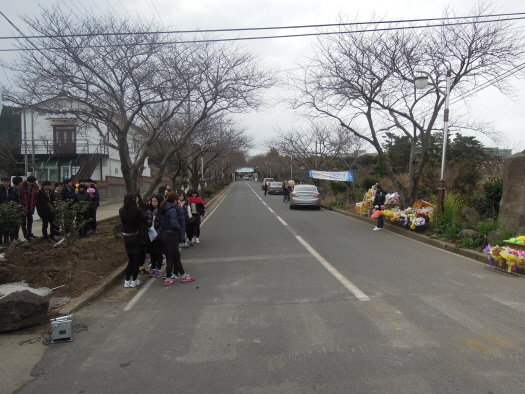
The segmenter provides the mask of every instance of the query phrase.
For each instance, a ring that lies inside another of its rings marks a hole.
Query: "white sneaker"
[[[132,281],[131,280],[130,287],[133,288],[139,286],[141,284],[140,280],[136,279],[138,280]]]
[[[376,231],[376,230],[380,230],[382,229],[376,226],[373,230]]]
[[[196,239],[198,238],[194,237],[192,239],[193,244],[194,243],[196,243]]]
[[[129,288],[131,283],[129,280],[125,280],[124,285],[125,288]]]
[[[200,243],[199,238],[195,238],[195,243],[199,244]]]

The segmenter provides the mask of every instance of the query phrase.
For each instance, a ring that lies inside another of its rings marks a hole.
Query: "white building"
[[[87,125],[78,118],[73,110],[72,100],[65,98],[57,98],[35,105],[35,109],[25,109],[21,111],[21,153],[28,164],[28,172],[37,174],[31,163],[36,162],[36,169],[43,174],[39,178],[43,180],[59,181],[65,178],[81,179],[90,178],[96,180],[105,180],[107,176],[122,177],[121,164],[118,151],[109,146],[105,141],[111,141],[110,133],[104,124]],[[150,176],[150,169],[146,158],[143,176]],[[135,149],[140,142],[130,140],[130,149]],[[135,156],[131,151],[131,157]]]

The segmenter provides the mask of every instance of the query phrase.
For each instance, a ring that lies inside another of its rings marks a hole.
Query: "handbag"
[[[189,206],[187,206],[187,216],[186,223],[191,224],[196,222],[196,219],[192,214],[191,210]]]

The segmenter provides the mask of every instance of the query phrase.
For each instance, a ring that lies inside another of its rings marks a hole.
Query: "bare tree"
[[[252,147],[252,139],[246,135],[245,130],[237,126],[234,121],[225,116],[226,112],[220,111],[206,117],[198,123],[193,124],[192,132],[188,134],[187,123],[184,118],[175,118],[170,122],[166,131],[155,147],[158,156],[163,158],[160,169],[146,194],[151,194],[161,181],[163,175],[169,174],[174,185],[178,176],[188,174],[192,186],[197,188],[200,177],[200,163],[199,158],[204,157],[205,161],[204,167],[205,171],[217,160],[227,157],[229,153],[246,150]]]
[[[230,119],[221,116],[210,122],[197,133],[192,136],[187,149],[191,149],[191,153],[186,161],[187,165],[186,169],[188,173],[189,179],[192,187],[198,187],[200,179],[205,177],[208,184],[213,183],[215,174],[219,171],[221,173],[235,163],[234,158],[239,154],[245,154],[253,145],[252,138],[246,135],[245,129],[241,128]],[[218,170],[214,168],[218,162],[222,162]]]
[[[291,128],[287,130],[278,129],[275,131],[276,136],[265,141],[266,147],[276,149],[279,154],[287,157],[297,165],[309,169],[330,171],[335,169],[334,165],[339,162],[342,157],[353,156],[355,151],[359,149],[361,142],[355,136],[348,134],[344,128],[339,125],[326,121],[325,122],[318,121],[312,122],[307,126],[298,128]],[[284,173],[289,173],[289,163],[286,163]],[[351,167],[351,162],[347,164]]]
[[[7,98],[26,107],[54,97],[59,93],[70,100],[69,108],[49,108],[54,111],[74,112],[80,120],[97,128],[105,138],[110,133],[105,143],[119,152],[122,172],[128,192],[138,192],[140,180],[149,149],[165,131],[172,118],[187,115],[186,108],[190,106],[192,117],[188,118],[179,139],[166,154],[165,160],[160,163],[160,173],[164,171],[166,164],[203,120],[219,111],[241,112],[249,108],[256,108],[261,104],[260,91],[273,85],[273,72],[262,70],[254,56],[233,46],[208,43],[170,44],[166,34],[157,33],[160,29],[152,22],[119,19],[111,15],[97,16],[90,14],[80,16],[66,13],[57,6],[43,9],[37,18],[24,18],[34,37],[19,42],[20,56],[12,68],[18,72],[18,93],[8,92]],[[50,107],[54,101],[48,100]]]
[[[292,76],[294,88],[300,92],[293,102],[293,108],[302,109],[311,116],[332,118],[350,133],[362,139],[374,147],[399,193],[402,205],[411,205],[417,198],[418,185],[424,168],[429,158],[428,149],[432,131],[440,127],[439,114],[445,103],[445,78],[447,70],[451,70],[451,97],[464,98],[484,83],[490,81],[502,90],[509,87],[505,80],[501,78],[514,69],[524,52],[522,34],[507,21],[485,23],[488,18],[480,17],[471,23],[460,25],[444,24],[439,27],[430,27],[422,29],[388,30],[381,24],[382,31],[356,34],[355,27],[341,28],[340,34],[320,36],[315,49],[315,56],[305,65],[301,76]],[[381,136],[390,131],[408,137],[411,144],[407,186],[400,181],[381,145]],[[414,80],[420,69],[431,75],[431,84],[426,92],[415,91]],[[481,16],[487,9],[479,6],[473,13]],[[378,27],[372,24],[370,28]]]

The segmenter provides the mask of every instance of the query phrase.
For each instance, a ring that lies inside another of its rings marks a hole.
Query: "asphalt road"
[[[239,180],[203,224],[200,245],[182,251],[184,267],[197,281],[164,287],[159,279],[150,279],[138,290],[118,288],[78,314],[74,323],[86,323],[90,330],[77,333],[73,342],[51,345],[33,372],[39,376],[22,389],[20,393],[234,393],[243,394],[378,393],[507,393],[524,393],[525,278],[508,277],[484,269],[481,264],[386,231],[372,231],[373,226],[326,210],[290,209],[280,196],[264,196],[259,183]]]

